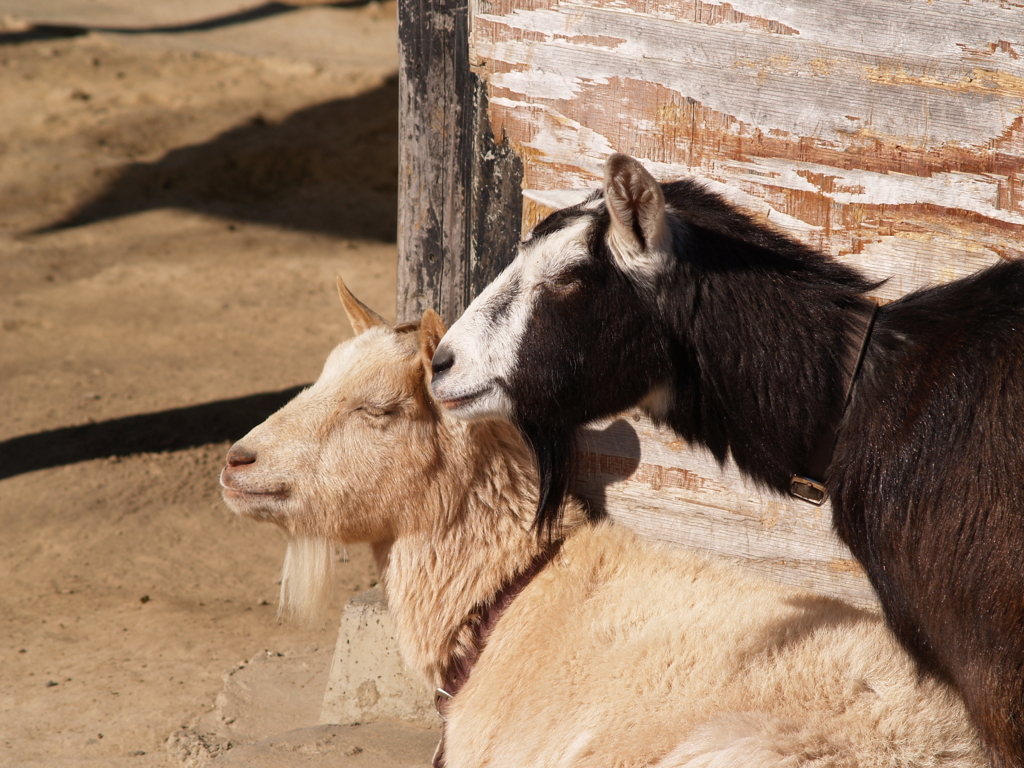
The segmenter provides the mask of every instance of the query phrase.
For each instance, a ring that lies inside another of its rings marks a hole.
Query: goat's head
[[[368,542],[382,546],[419,525],[430,524],[415,513],[431,506],[416,494],[427,494],[440,460],[439,419],[427,387],[431,355],[445,330],[440,317],[428,309],[420,325],[391,326],[355,298],[338,279],[339,294],[356,336],[333,349],[317,381],[231,447],[220,479],[225,501],[238,514],[276,523],[290,534],[282,588],[282,605],[312,615],[329,574],[330,543]]]
[[[555,212],[538,225],[520,247],[517,257],[474,301],[441,342],[433,359],[433,394],[453,415],[468,419],[498,417],[513,422],[535,450],[541,475],[540,524],[550,524],[565,491],[575,429],[588,421],[620,411],[653,393],[665,375],[659,334],[651,334],[653,289],[672,260],[670,232],[662,188],[635,159],[615,154],[606,163],[604,188],[580,204]]]

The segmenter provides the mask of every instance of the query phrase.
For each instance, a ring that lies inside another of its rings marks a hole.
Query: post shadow
[[[0,33],[0,46],[55,39],[65,39],[83,36],[91,32],[101,32],[127,35],[166,34],[208,31],[264,19],[301,9],[303,6],[279,2],[268,2],[253,8],[239,11],[212,18],[184,24],[143,27],[114,27],[71,25],[35,24],[24,30]],[[321,7],[346,8],[368,5],[375,0],[349,0],[345,2],[329,2],[321,3]]]
[[[112,456],[128,456],[133,454],[182,450],[213,443],[239,439],[294,397],[307,385],[301,385],[276,392],[263,393],[180,408],[29,434],[0,442],[0,480],[27,472]]]
[[[378,87],[349,98],[337,99],[300,109],[276,124],[259,115],[205,142],[173,149],[152,163],[129,163],[119,168],[103,190],[59,219],[32,234],[52,232],[161,208],[175,207],[228,218],[344,237],[394,242],[397,230],[398,138],[398,77],[393,75]]]

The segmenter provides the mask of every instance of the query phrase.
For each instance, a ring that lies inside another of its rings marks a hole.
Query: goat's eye
[[[361,412],[370,417],[375,418],[382,418],[391,414],[394,409],[383,406],[370,404],[364,404],[355,409],[360,412]]]
[[[546,287],[551,291],[557,294],[567,294],[572,292],[580,287],[580,280],[579,276],[570,272],[551,277],[545,281]]]

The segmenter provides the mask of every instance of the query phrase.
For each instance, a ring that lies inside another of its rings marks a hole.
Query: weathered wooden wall
[[[633,154],[662,179],[693,176],[804,240],[888,281],[876,294],[884,302],[918,287],[958,277],[1002,258],[1019,257],[1024,239],[1024,3],[992,0],[739,0],[729,3],[671,0],[468,0],[466,63],[479,86],[476,125],[489,124],[490,140],[520,161],[525,204],[508,188],[488,213],[467,226],[471,233],[522,217],[527,228],[548,210],[574,199],[555,190],[592,188],[599,183],[603,161],[612,150]],[[871,601],[857,567],[828,532],[828,511],[761,495],[731,470],[722,473],[705,455],[630,417],[592,436],[580,488],[604,500],[611,514],[652,535],[723,552],[777,578]],[[485,271],[496,271],[507,256],[503,249],[468,249],[445,256],[471,265],[486,256]],[[455,315],[483,284],[468,282],[445,308]],[[486,161],[478,154],[468,157],[472,168]],[[447,160],[461,168],[462,154]]]
[[[479,0],[473,4],[470,53],[474,68],[489,84],[491,123],[525,160],[524,188],[540,190],[594,186],[607,153],[622,150],[645,160],[655,174],[666,179],[693,174],[816,246],[849,258],[876,276],[893,278],[879,295],[889,299],[923,283],[946,280],[1018,251],[1024,196],[1021,162],[1024,147],[1024,3],[947,0],[794,0],[790,3],[750,0],[719,4],[676,0],[591,0],[576,3],[547,0]]]

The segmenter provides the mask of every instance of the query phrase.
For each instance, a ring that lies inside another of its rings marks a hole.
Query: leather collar
[[[465,656],[451,660],[445,674],[443,686],[437,689],[435,695],[435,705],[442,722],[441,737],[432,762],[433,768],[444,768],[445,728],[447,705],[464,685],[485,646],[491,632],[500,618],[515,599],[532,580],[559,552],[563,542],[558,541],[552,543],[534,558],[528,567],[502,588],[493,599],[479,605],[472,611],[470,620],[473,628],[472,643],[468,652]]]
[[[806,467],[806,475],[793,474],[790,480],[789,493],[796,498],[820,507],[827,500],[828,495],[824,482],[827,469],[831,463],[838,436],[838,430],[852,398],[854,384],[862,368],[864,359],[880,307],[872,302],[872,309],[860,344],[857,358],[852,370],[842,408],[837,418],[818,435]]]

